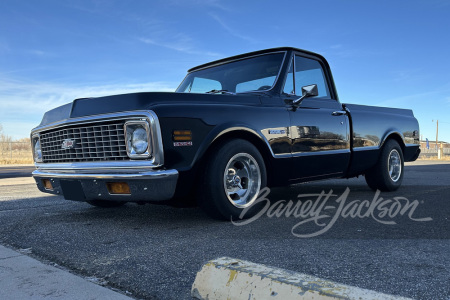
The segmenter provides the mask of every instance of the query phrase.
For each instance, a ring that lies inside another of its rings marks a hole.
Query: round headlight
[[[34,157],[36,162],[41,162],[42,160],[42,152],[40,142],[38,138],[34,146]]]
[[[148,137],[147,132],[144,128],[140,127],[133,131],[131,141],[131,145],[133,148],[136,154],[142,154],[146,152],[148,147]]]

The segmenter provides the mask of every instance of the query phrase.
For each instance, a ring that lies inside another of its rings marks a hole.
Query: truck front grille
[[[44,163],[61,163],[72,162],[95,161],[104,161],[125,160],[129,159],[127,155],[124,130],[124,121],[95,123],[95,125],[85,124],[77,126],[73,126],[41,132],[40,139]]]

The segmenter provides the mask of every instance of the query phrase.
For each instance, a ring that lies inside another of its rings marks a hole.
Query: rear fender
[[[384,134],[379,146],[380,150],[384,145],[387,140],[392,139],[396,140],[399,144],[401,147],[403,151],[405,147],[405,139],[402,133],[398,130],[390,129]]]

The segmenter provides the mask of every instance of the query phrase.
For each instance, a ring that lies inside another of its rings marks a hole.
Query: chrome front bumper
[[[78,201],[95,200],[128,201],[128,202],[153,201],[162,201],[171,199],[175,193],[178,177],[178,170],[156,170],[141,168],[116,168],[107,168],[105,167],[97,169],[91,168],[82,169],[76,168],[67,168],[55,169],[55,167],[47,168],[41,167],[32,173],[39,189],[43,192],[59,195],[63,195],[66,199]],[[128,184],[130,188],[131,194],[111,194],[108,190],[107,183],[124,182]],[[46,179],[51,181],[52,189],[46,189],[43,181]]]

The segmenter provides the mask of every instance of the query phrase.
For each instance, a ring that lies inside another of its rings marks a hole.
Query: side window
[[[330,97],[329,90],[325,77],[321,64],[317,61],[312,59],[306,58],[299,56],[295,56],[295,93],[301,97],[301,87],[313,84],[317,84],[319,95],[316,97]]]
[[[287,76],[283,92],[287,94],[295,94],[294,84],[293,73],[293,61],[292,59],[291,63]]]
[[[195,77],[192,83],[187,87],[191,89],[190,90],[184,92],[199,93],[205,93],[212,90],[221,90],[222,86],[220,82],[215,80],[208,79],[197,77]]]

